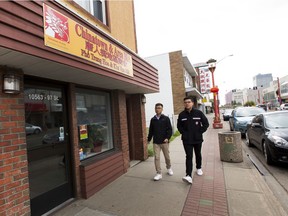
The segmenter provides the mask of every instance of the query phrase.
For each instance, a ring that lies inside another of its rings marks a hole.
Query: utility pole
[[[278,89],[278,99],[280,106],[282,103],[281,95],[280,82],[279,77],[277,77]]]

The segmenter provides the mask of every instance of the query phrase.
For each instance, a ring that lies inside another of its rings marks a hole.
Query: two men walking
[[[204,114],[199,110],[193,107],[194,103],[192,97],[184,97],[184,105],[185,109],[179,114],[177,122],[177,127],[182,136],[181,137],[186,156],[186,176],[183,177],[182,180],[192,185],[193,156],[193,149],[195,154],[196,160],[196,173],[199,175],[203,175],[202,166],[202,158],[201,151],[203,139],[203,134],[209,126],[208,120]],[[163,108],[162,104],[159,103],[155,105],[155,109],[156,115],[151,119],[150,124],[148,138],[148,142],[150,142],[153,136],[153,147],[155,156],[154,158],[156,173],[154,180],[160,180],[162,176],[160,164],[160,153],[162,149],[164,156],[166,164],[167,171],[169,175],[173,175],[169,153],[169,140],[172,135],[172,127],[170,121],[168,117],[162,114]]]

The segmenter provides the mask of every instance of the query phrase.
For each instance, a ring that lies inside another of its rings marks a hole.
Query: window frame
[[[85,107],[80,107],[80,109],[76,106],[76,111],[82,110],[83,111],[87,110],[87,116],[91,115],[91,112],[89,115],[89,110],[87,104],[91,104],[90,108],[96,105],[97,104],[94,104],[86,98],[87,96],[91,98],[94,96],[104,96],[105,100],[105,114],[106,122],[99,121],[83,123],[79,122],[79,117],[77,111],[77,124],[78,136],[79,154],[80,160],[81,162],[87,159],[95,158],[97,155],[108,152],[115,149],[114,139],[113,132],[113,121],[112,123],[113,116],[111,104],[112,104],[111,100],[111,96],[110,92],[97,90],[83,87],[78,87],[78,85],[75,89],[75,99],[80,96],[82,96],[85,98],[83,100],[85,104]],[[82,145],[86,142],[85,141],[84,139],[82,143],[81,141],[80,134],[80,127],[84,125],[86,125],[86,127],[88,135],[87,142],[91,133],[89,136],[89,130],[93,128],[93,126],[100,125],[102,125],[99,123],[106,123],[107,143],[102,146],[105,147],[101,149],[101,151],[92,152],[85,155],[86,152],[84,150]],[[76,99],[76,103],[77,105],[77,100]],[[81,153],[81,149],[82,147],[82,151]],[[106,147],[104,146],[107,145]]]
[[[88,8],[87,8],[80,2],[83,2],[83,0],[73,0],[73,2],[74,2],[82,8],[82,9],[86,11],[102,23],[107,26],[108,23],[107,20],[106,4],[106,0],[86,0],[85,2],[89,4]],[[99,17],[95,15],[95,13],[94,6],[95,8],[95,3],[98,4],[96,3],[101,2],[101,6],[102,6],[100,13],[102,14],[102,17]]]

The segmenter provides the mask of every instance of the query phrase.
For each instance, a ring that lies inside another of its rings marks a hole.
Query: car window
[[[263,125],[263,116],[261,115],[257,115],[255,118],[255,123],[260,123],[258,124]]]
[[[265,112],[265,110],[261,108],[241,108],[243,109],[238,109],[236,112],[236,117],[245,117],[254,116],[261,113]]]
[[[224,112],[225,115],[230,115],[233,110],[234,109],[226,109]]]
[[[271,128],[288,128],[288,117],[287,113],[276,113],[272,115],[269,115],[265,116],[265,123],[266,127]]]

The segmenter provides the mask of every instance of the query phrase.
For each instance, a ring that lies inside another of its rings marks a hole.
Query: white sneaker
[[[172,176],[173,174],[173,170],[171,168],[167,170],[168,175]]]
[[[158,180],[162,179],[162,174],[157,173],[154,178],[154,181],[160,181]]]
[[[190,176],[186,176],[182,178],[183,181],[188,183],[191,184],[192,184],[192,178]]]
[[[196,175],[202,176],[203,174],[203,173],[202,169],[197,169],[196,173],[198,174]]]

